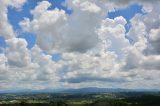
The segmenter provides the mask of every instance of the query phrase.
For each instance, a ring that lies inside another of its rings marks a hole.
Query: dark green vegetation
[[[160,106],[160,93],[158,92],[135,92],[113,93],[110,92],[106,93],[75,93],[71,94],[67,93],[58,93],[60,94],[52,93],[36,93],[16,94],[0,94],[0,106]]]

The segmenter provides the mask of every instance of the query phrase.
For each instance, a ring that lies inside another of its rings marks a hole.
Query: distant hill
[[[108,92],[160,92],[160,90],[154,89],[129,89],[113,88],[101,88],[93,87],[89,87],[87,88],[71,89],[50,89],[34,90],[28,89],[12,90],[8,90],[0,91],[0,93],[93,93]]]
[[[118,88],[112,89],[114,88],[100,88],[92,87],[88,87],[90,88],[85,88],[73,89],[69,89],[61,91],[61,92],[66,93],[94,93],[98,92],[96,93],[105,92],[128,92],[132,90],[126,89],[122,89]]]

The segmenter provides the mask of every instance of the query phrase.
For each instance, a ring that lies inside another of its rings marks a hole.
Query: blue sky
[[[130,20],[136,15],[134,14],[141,13],[139,14],[144,14],[142,10],[142,5],[137,4],[133,4],[125,8],[116,10],[113,12],[109,12],[108,15],[109,18],[114,19],[115,17],[122,16],[126,19],[127,23],[125,27],[126,28],[126,32],[128,32],[131,26],[130,24]]]

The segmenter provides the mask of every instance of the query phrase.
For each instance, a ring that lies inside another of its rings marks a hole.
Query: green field
[[[127,93],[98,93],[80,94],[56,94],[52,93],[32,94],[0,94],[0,106],[160,106],[160,93],[150,93],[130,92]]]

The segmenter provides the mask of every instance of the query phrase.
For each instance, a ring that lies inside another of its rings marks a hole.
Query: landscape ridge
[[[118,92],[116,93],[121,92],[160,92],[160,90],[156,89],[133,89],[117,88],[106,88],[90,87],[86,87],[82,88],[75,88],[59,89],[42,89],[38,90],[28,89],[24,89],[8,90],[0,90],[0,93],[94,93],[109,92],[116,92],[114,93]]]

